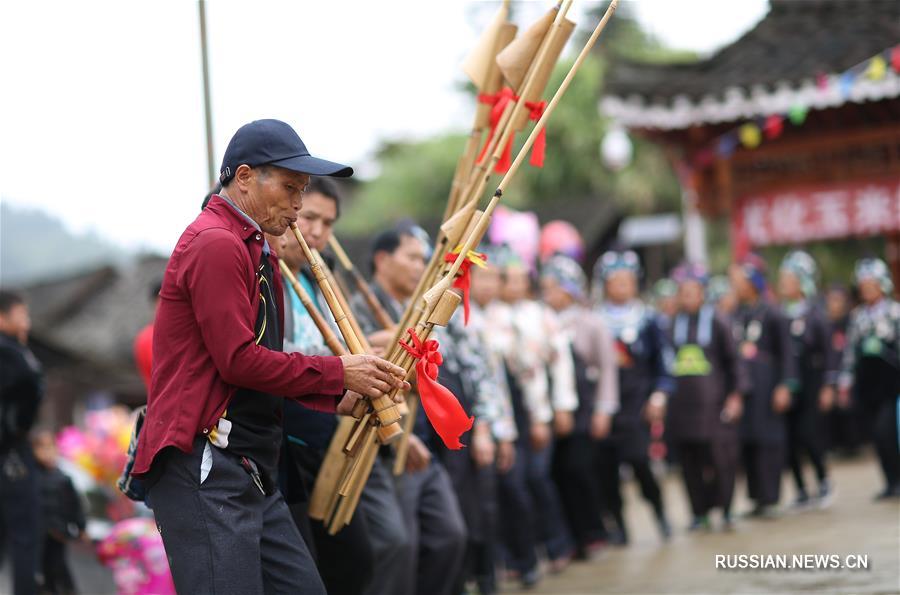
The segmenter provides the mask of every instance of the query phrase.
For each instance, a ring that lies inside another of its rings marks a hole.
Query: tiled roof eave
[[[707,94],[699,98],[690,98],[684,95],[677,95],[667,102],[647,100],[639,95],[622,96],[608,95],[601,98],[599,106],[601,113],[631,128],[670,130],[684,129],[691,126],[731,122],[776,114],[786,114],[793,106],[800,105],[815,110],[838,107],[847,103],[860,103],[896,97],[900,96],[900,75],[889,69],[881,81],[858,76],[845,98],[839,75],[828,76],[826,85],[819,86],[811,79],[795,83],[784,81],[769,87],[760,85],[747,88],[730,87],[717,94]]]

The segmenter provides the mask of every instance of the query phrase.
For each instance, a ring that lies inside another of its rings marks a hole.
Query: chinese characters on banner
[[[900,178],[887,180],[843,183],[809,187],[746,197],[738,200],[732,221],[734,237],[743,239],[750,246],[761,246],[798,243],[847,237],[862,237],[900,231]]]

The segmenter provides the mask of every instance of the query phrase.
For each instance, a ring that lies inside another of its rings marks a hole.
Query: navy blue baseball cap
[[[317,176],[352,177],[353,169],[348,166],[311,156],[305,145],[293,128],[285,122],[273,119],[263,119],[254,121],[239,128],[231,139],[225,152],[220,170],[220,181],[224,186],[234,177],[236,169],[242,164],[254,167],[265,165],[276,166],[300,173]]]

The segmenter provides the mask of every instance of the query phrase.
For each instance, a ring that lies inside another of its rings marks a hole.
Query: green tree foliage
[[[448,134],[416,142],[396,142],[384,145],[378,153],[377,159],[381,172],[373,179],[363,183],[340,222],[341,231],[357,235],[371,232],[401,218],[410,218],[423,221],[439,217],[446,203],[457,161],[465,143],[463,135]]]

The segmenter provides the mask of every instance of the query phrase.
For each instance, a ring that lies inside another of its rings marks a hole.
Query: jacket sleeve
[[[786,386],[793,391],[798,384],[798,380],[795,359],[792,353],[791,346],[792,339],[787,318],[775,307],[771,307],[769,311],[768,321],[769,325],[769,330],[772,334],[773,354],[778,370],[778,383]]]
[[[838,361],[836,357],[832,342],[833,329],[832,324],[825,312],[820,309],[816,311],[816,335],[815,339],[816,343],[816,352],[821,356],[824,369],[824,385],[834,385],[837,383],[838,371]]]
[[[671,396],[675,390],[675,382],[672,372],[674,361],[674,353],[672,345],[667,335],[664,331],[658,317],[654,316],[649,323],[649,336],[651,341],[653,354],[652,364],[654,375],[654,391],[662,392]]]
[[[185,250],[178,277],[178,286],[189,295],[204,343],[220,375],[229,384],[272,394],[285,395],[313,408],[334,411],[336,397],[343,393],[343,367],[339,358],[311,356],[273,351],[256,344],[254,329],[255,315],[250,297],[254,280],[253,266],[249,265],[246,247],[229,231],[215,228],[202,231]]]
[[[26,435],[34,425],[44,393],[44,382],[40,364],[30,351],[23,347],[0,347],[0,445],[6,441]]]
[[[80,533],[84,531],[86,527],[86,519],[80,496],[69,478],[66,478],[66,489],[70,507],[69,516],[67,520],[74,523]]]
[[[592,318],[594,331],[593,336],[594,343],[593,350],[596,358],[593,364],[600,372],[594,403],[594,412],[612,415],[618,411],[620,406],[618,365],[613,338],[600,317],[594,311],[586,314]]]
[[[745,394],[750,390],[748,379],[743,366],[737,353],[737,348],[728,323],[718,316],[714,320],[714,327],[718,337],[719,353],[722,363],[726,394],[738,393]]]
[[[543,307],[545,329],[550,353],[548,365],[552,406],[554,411],[572,412],[578,408],[578,396],[575,384],[575,371],[570,337],[561,330],[557,317],[549,308]]]
[[[840,386],[846,388],[853,385],[855,377],[855,373],[857,353],[857,344],[860,340],[858,317],[858,312],[855,310],[851,313],[847,328],[847,335],[842,355],[840,373],[838,381]]]

